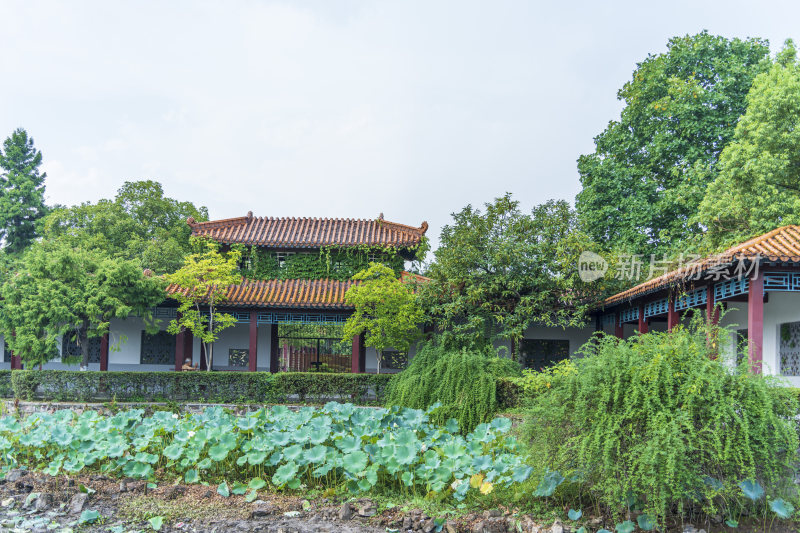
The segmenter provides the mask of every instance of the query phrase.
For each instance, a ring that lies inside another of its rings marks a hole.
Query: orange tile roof
[[[239,285],[231,285],[228,289],[226,306],[243,306],[289,308],[302,308],[353,309],[345,301],[344,296],[347,290],[357,283],[352,281],[342,281],[326,279],[314,280],[249,280],[245,279]],[[168,296],[178,292],[179,288],[175,285],[171,285],[166,288]]]
[[[383,213],[377,219],[369,220],[363,219],[293,218],[254,217],[250,211],[247,216],[206,222],[196,222],[192,217],[187,220],[192,229],[192,236],[206,236],[223,243],[237,243],[284,248],[317,248],[325,246],[352,246],[361,245],[392,246],[400,248],[417,246],[428,229],[428,222],[423,222],[420,227],[409,226],[383,220]]]
[[[618,303],[681,281],[687,277],[704,271],[713,266],[747,259],[751,260],[759,258],[777,262],[789,262],[800,263],[800,225],[790,225],[781,227],[747,241],[722,252],[696,261],[680,269],[668,272],[608,298],[604,301],[605,305]]]

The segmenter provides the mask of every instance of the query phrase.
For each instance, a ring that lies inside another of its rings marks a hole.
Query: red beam
[[[257,369],[257,347],[258,339],[257,314],[256,310],[250,310],[249,335],[249,371],[254,373]]]
[[[644,304],[639,304],[638,331],[643,334],[648,332],[648,322],[644,316]]]
[[[108,371],[109,349],[109,334],[107,333],[101,337],[100,346],[100,371]]]
[[[749,279],[748,308],[748,332],[749,342],[748,357],[752,372],[758,374],[762,373],[763,331],[763,315],[764,299],[763,276]]]

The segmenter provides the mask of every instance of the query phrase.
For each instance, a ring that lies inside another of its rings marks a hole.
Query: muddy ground
[[[538,523],[530,516],[516,514],[506,509],[495,509],[441,522],[419,510],[403,513],[396,509],[379,511],[370,499],[350,501],[322,497],[310,500],[295,496],[262,492],[255,502],[246,502],[243,496],[221,497],[214,488],[198,485],[163,485],[149,490],[143,481],[117,480],[103,476],[57,477],[13,469],[0,484],[0,530],[26,532],[88,532],[121,533],[131,531],[153,531],[147,519],[163,516],[162,532],[240,532],[253,531],[269,533],[375,533],[420,531],[430,533],[440,530],[449,533],[463,532],[476,533],[574,533],[574,528],[560,522]],[[674,524],[669,530],[695,533],[764,531],[763,524],[742,525],[736,530],[709,523],[696,526],[689,524]],[[613,528],[600,518],[590,517],[586,523],[588,531]],[[798,532],[794,524],[766,524],[776,533]],[[97,511],[101,516],[92,523],[80,523],[80,515],[87,511]]]

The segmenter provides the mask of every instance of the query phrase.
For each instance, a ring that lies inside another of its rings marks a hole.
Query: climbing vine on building
[[[398,276],[404,268],[405,259],[395,248],[378,246],[357,246],[345,248],[330,247],[306,252],[282,252],[251,246],[243,252],[241,270],[244,277],[250,279],[321,279],[325,278],[346,281],[358,272],[367,269],[371,262],[381,263],[392,269]]]

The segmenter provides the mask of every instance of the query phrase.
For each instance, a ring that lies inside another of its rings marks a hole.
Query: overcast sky
[[[576,158],[593,150],[592,140],[621,109],[615,94],[646,54],[662,52],[669,37],[707,30],[730,37],[760,36],[769,39],[774,53],[787,37],[799,37],[800,2],[709,1],[629,2],[416,1],[224,2],[48,2],[3,0],[0,4],[0,138],[20,127],[26,128],[44,154],[48,203],[72,204],[112,196],[124,180],[157,179],[170,196],[208,206],[212,218],[242,216],[249,210],[260,216],[376,217],[382,211],[389,220],[417,226],[427,219],[434,241],[452,212],[511,191],[526,209],[553,197],[572,200],[579,189]]]

